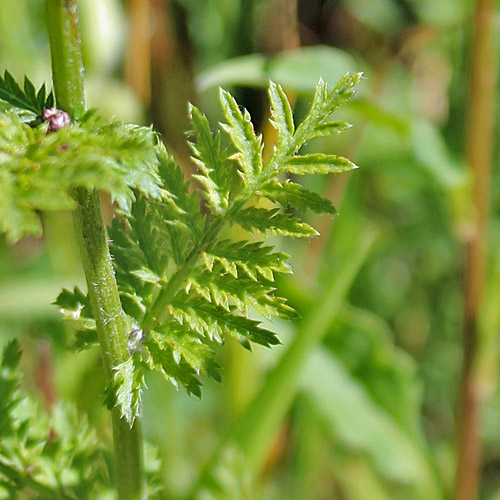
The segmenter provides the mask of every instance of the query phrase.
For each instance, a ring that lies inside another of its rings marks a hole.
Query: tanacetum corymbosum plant
[[[344,157],[320,154],[302,155],[297,153],[307,141],[344,130],[348,124],[327,120],[334,110],[349,99],[361,75],[345,76],[330,94],[324,82],[319,83],[309,112],[301,124],[295,127],[290,106],[281,87],[271,82],[269,89],[273,123],[279,134],[279,142],[271,159],[266,164],[262,157],[262,138],[256,134],[247,111],[241,109],[229,93],[221,89],[220,100],[226,120],[221,126],[236,150],[230,155],[221,146],[221,132],[212,134],[207,118],[193,105],[189,107],[192,129],[190,144],[199,173],[195,176],[202,187],[201,193],[206,209],[201,210],[198,192],[189,193],[189,186],[161,143],[156,145],[159,196],[152,197],[137,191],[130,211],[113,220],[109,232],[120,294],[127,320],[131,355],[125,362],[114,368],[110,402],[119,407],[124,417],[131,425],[140,414],[140,396],[144,386],[144,371],[157,370],[176,385],[182,386],[190,393],[200,395],[200,374],[219,380],[213,347],[229,335],[248,348],[254,343],[269,346],[279,343],[276,334],[249,317],[248,310],[254,310],[264,317],[292,318],[295,313],[277,293],[274,284],[275,274],[290,273],[286,254],[277,251],[253,236],[270,232],[293,237],[314,237],[317,231],[287,209],[336,215],[336,209],[330,201],[288,179],[286,174],[340,173],[356,167]],[[77,339],[81,347],[98,343],[89,300],[79,289],[70,292],[65,289],[56,302],[71,319],[78,315],[82,328]],[[239,225],[250,233],[248,238],[234,240],[221,236],[223,228]],[[256,207],[259,197],[269,200],[269,208]]]
[[[285,254],[264,243],[262,236],[269,232],[289,237],[310,238],[318,233],[297,214],[307,212],[336,215],[333,203],[290,179],[290,175],[343,173],[356,167],[346,158],[328,154],[301,154],[301,147],[315,138],[337,134],[349,127],[345,122],[330,121],[332,113],[351,98],[361,74],[346,74],[330,93],[325,82],[319,81],[309,112],[297,126],[283,88],[271,82],[268,89],[272,124],[278,131],[278,142],[270,159],[264,162],[262,137],[256,133],[248,114],[225,89],[219,95],[224,117],[221,130],[213,133],[205,115],[193,105],[188,106],[191,128],[189,137],[199,190],[192,190],[157,135],[149,128],[109,121],[93,110],[68,113],[54,106],[65,107],[42,87],[38,92],[27,78],[22,89],[7,72],[0,80],[0,179],[3,191],[0,201],[0,228],[12,242],[30,234],[41,235],[40,210],[74,209],[77,234],[82,234],[82,256],[90,294],[77,288],[62,291],[55,302],[67,319],[76,322],[78,331],[74,345],[79,349],[100,345],[108,375],[107,402],[114,414],[115,442],[125,438],[122,422],[137,432],[146,371],[159,371],[167,380],[200,397],[202,376],[219,380],[219,367],[214,357],[215,347],[230,336],[249,349],[253,342],[268,347],[279,343],[278,336],[253,317],[258,313],[263,318],[292,318],[296,313],[277,292],[274,282],[276,275],[291,272]],[[36,490],[40,498],[92,498],[100,488],[109,488],[106,474],[93,469],[68,479],[58,470],[57,460],[43,462],[54,450],[47,443],[36,448],[42,461],[30,460],[30,469],[21,456],[14,459],[12,445],[0,446],[0,483],[9,491]],[[14,375],[20,349],[12,343],[5,350],[1,383],[3,398],[2,432],[9,444],[8,435],[30,427],[37,412],[19,417],[20,401]],[[101,218],[94,191],[106,191],[116,203],[116,214],[108,230],[113,269],[99,268],[95,253],[104,240],[104,230],[92,224]],[[91,432],[84,443],[74,441],[74,453],[87,457],[101,452]],[[143,497],[143,478],[135,480],[136,490],[129,494],[117,479],[119,499]],[[235,225],[246,230],[247,237],[231,238],[226,230]],[[112,290],[116,279],[119,301],[106,303],[106,290]],[[40,433],[41,439],[54,429],[49,424]],[[232,146],[229,152],[223,146],[224,133]],[[51,463],[50,474],[43,474],[43,463]],[[85,423],[75,421],[74,433]],[[102,478],[90,485],[89,476]]]

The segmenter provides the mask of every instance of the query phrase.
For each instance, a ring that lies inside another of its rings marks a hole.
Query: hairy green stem
[[[72,192],[75,202],[74,221],[91,303],[97,326],[106,378],[111,381],[114,368],[128,359],[129,355],[127,331],[102,218],[98,193],[79,187]],[[83,65],[80,45],[77,0],[46,0],[47,16],[51,51],[53,78],[56,97],[58,107],[68,112],[73,120],[77,120],[83,115],[85,108],[83,85]],[[143,500],[145,484],[143,470],[142,437],[140,422],[136,421],[132,430],[117,410],[112,410],[112,416],[115,463],[115,472],[118,500]]]
[[[83,63],[80,45],[77,0],[46,0],[47,22],[49,34],[54,88],[58,105],[70,114],[71,118],[77,120],[83,115],[85,108],[83,77]]]
[[[72,193],[78,205],[73,215],[92,307],[96,320],[106,377],[109,381],[113,376],[113,368],[127,360],[129,356],[127,332],[108,247],[97,193],[80,188]],[[121,418],[119,410],[115,409],[112,413],[116,482],[119,500],[139,500],[143,498],[144,483],[142,457],[142,440],[140,424],[137,419],[132,430],[126,421]]]

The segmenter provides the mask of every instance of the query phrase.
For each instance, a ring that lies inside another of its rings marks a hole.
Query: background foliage
[[[202,401],[166,385],[161,377],[147,374],[143,422],[148,440],[158,445],[163,464],[160,471],[167,485],[164,498],[181,499],[191,491],[199,498],[312,499],[442,499],[453,490],[456,433],[455,428],[461,352],[463,245],[470,228],[470,179],[463,161],[463,145],[472,2],[461,0],[422,1],[402,0],[351,1],[233,0],[197,2],[189,0],[150,1],[151,31],[141,29],[142,2],[87,0],[80,5],[89,106],[99,106],[105,116],[147,124],[152,120],[185,172],[194,172],[184,134],[190,127],[186,102],[193,102],[215,123],[224,119],[218,104],[217,86],[230,89],[250,112],[266,143],[276,141],[275,130],[267,124],[268,108],[265,91],[269,78],[281,84],[294,104],[296,117],[304,118],[320,75],[331,87],[345,73],[363,71],[366,77],[352,106],[341,110],[337,119],[356,125],[340,136],[309,143],[307,154],[338,154],[351,158],[362,169],[338,176],[300,178],[305,187],[324,193],[342,213],[337,219],[307,213],[306,220],[320,228],[321,236],[311,241],[286,242],[274,235],[269,241],[291,256],[295,275],[280,278],[277,289],[302,316],[292,323],[274,319],[271,330],[277,331],[284,345],[270,350],[256,348],[250,357],[236,342],[229,342],[215,354],[223,368],[223,385],[206,379]],[[70,324],[60,324],[54,301],[62,287],[84,286],[69,214],[42,212],[44,236],[0,245],[0,333],[3,344],[16,335],[23,345],[23,383],[45,409],[55,412],[60,399],[72,401],[104,441],[109,440],[101,398],[104,383],[97,353],[91,350],[77,354],[67,349],[76,336]],[[497,390],[498,280],[500,273],[498,195],[493,191],[488,285],[481,328],[484,346],[479,363],[479,382],[486,399],[480,430],[484,445],[482,499],[499,499],[500,395]],[[8,67],[18,82],[29,73],[37,87],[50,83],[49,56],[41,3],[33,0],[0,3],[0,71]],[[230,443],[237,442],[252,458],[252,468],[244,467]],[[238,238],[238,229],[232,228],[227,237]],[[207,198],[217,210],[218,196]],[[95,452],[91,434],[88,454]],[[262,152],[267,160],[272,148]],[[195,485],[202,470],[204,480]]]

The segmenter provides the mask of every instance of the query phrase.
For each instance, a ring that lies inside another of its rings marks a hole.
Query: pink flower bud
[[[48,131],[53,132],[58,130],[65,126],[71,125],[71,119],[68,113],[64,111],[60,110],[56,108],[45,108],[42,113],[42,119],[44,122],[48,122]]]
[[[43,110],[42,115],[42,119],[44,122],[48,120],[58,112],[57,108],[51,107],[53,108],[47,108]]]

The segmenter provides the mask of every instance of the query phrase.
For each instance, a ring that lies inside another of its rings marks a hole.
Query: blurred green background
[[[164,498],[177,499],[188,493],[225,434],[242,418],[248,433],[261,436],[255,458],[256,481],[248,483],[231,456],[226,461],[227,499],[352,500],[443,499],[452,496],[457,449],[457,415],[462,354],[464,247],[472,226],[471,176],[463,159],[474,3],[469,0],[170,0],[80,0],[80,10],[88,105],[121,120],[155,124],[187,175],[193,170],[185,140],[188,100],[200,105],[215,127],[220,117],[216,91],[219,85],[229,89],[248,110],[271,146],[275,135],[269,125],[265,89],[269,78],[282,84],[293,101],[297,118],[304,114],[320,76],[332,85],[347,71],[364,71],[365,78],[353,103],[339,114],[354,126],[340,138],[332,137],[311,145],[308,149],[346,155],[361,167],[352,174],[314,180],[315,188],[334,200],[342,214],[333,221],[326,218],[313,220],[322,235],[309,243],[272,241],[292,256],[293,277],[278,284],[302,317],[296,324],[274,322],[284,345],[271,350],[257,349],[251,355],[232,342],[219,351],[224,370],[224,384],[206,383],[201,402],[151,376],[143,410],[146,438],[159,448],[166,487]],[[44,238],[24,240],[12,247],[0,239],[0,342],[15,336],[21,339],[26,386],[49,408],[56,399],[72,399],[108,440],[107,416],[102,404],[103,377],[97,351],[76,354],[68,349],[73,334],[51,304],[61,288],[84,283],[69,213],[44,213]],[[483,444],[481,499],[500,500],[500,395],[497,382],[500,290],[500,226],[498,190],[492,190],[487,282],[483,296],[476,387],[483,403],[479,431]],[[39,0],[0,1],[0,70],[8,68],[19,81],[27,73],[37,85],[50,80],[50,61],[43,6]],[[268,383],[279,392],[260,398],[259,415],[253,419],[243,412],[251,400]],[[265,377],[292,344],[297,354],[269,380]],[[496,11],[495,30],[500,30],[500,10]],[[494,168],[492,186],[498,185],[498,169]],[[266,408],[275,408],[274,417],[266,414]],[[261,424],[274,418],[279,424]]]

